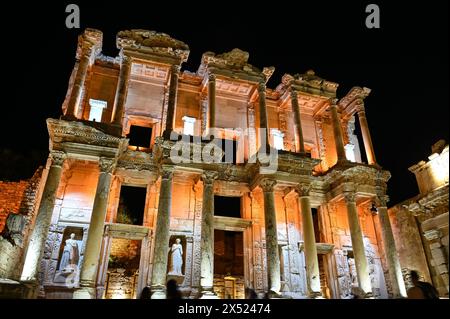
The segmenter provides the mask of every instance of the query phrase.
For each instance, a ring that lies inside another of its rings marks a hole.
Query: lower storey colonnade
[[[88,167],[72,162],[69,168],[62,169],[63,165],[51,166],[39,214],[45,217],[36,218],[36,232],[46,221],[51,228],[44,244],[58,249],[52,253],[41,257],[44,268],[39,270],[43,279],[35,293],[45,297],[69,296],[73,298],[139,298],[145,286],[150,288],[152,298],[166,298],[166,281],[174,278],[186,298],[245,298],[245,289],[252,289],[261,296],[268,294],[272,298],[352,298],[356,293],[361,297],[387,297],[386,282],[390,282],[395,295],[403,295],[404,284],[398,279],[398,260],[392,251],[395,247],[380,203],[380,218],[382,229],[356,200],[356,193],[346,193],[336,202],[319,204],[308,183],[291,184],[264,177],[251,189],[245,183],[232,183],[219,179],[216,171],[205,171],[201,173],[179,172],[169,166],[163,167],[159,178],[153,178],[151,183],[136,186],[136,178],[130,179],[114,172],[114,161],[103,157],[96,166]],[[126,188],[145,188],[143,220],[140,224],[124,223],[122,219],[124,195]],[[90,215],[83,216],[85,223],[80,223],[81,209],[77,216],[69,206],[74,199],[74,184],[84,180],[96,187],[86,186],[86,201],[93,201]],[[71,275],[66,264],[62,266],[67,250],[75,265],[75,275]],[[385,278],[381,252],[386,249],[389,278]],[[120,291],[117,283],[121,280],[129,286],[128,292]],[[62,193],[56,193],[56,179],[65,184]],[[125,257],[136,262],[135,266],[118,262]],[[73,257],[68,245],[77,246],[78,257]],[[378,233],[383,233],[383,248],[377,238]],[[28,253],[25,265],[32,256],[33,250]],[[67,285],[69,278],[73,278],[73,285]],[[45,208],[53,203],[54,209]],[[31,268],[24,268],[24,274]],[[47,216],[53,210],[53,216]]]

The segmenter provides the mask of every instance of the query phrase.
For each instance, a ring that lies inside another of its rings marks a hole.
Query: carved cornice
[[[263,191],[264,192],[273,192],[274,188],[276,184],[276,181],[271,179],[270,179],[265,178],[260,181],[259,185]]]
[[[67,142],[108,147],[119,148],[123,143],[125,139],[113,136],[105,133],[97,129],[87,125],[81,122],[47,119],[47,125],[51,141],[54,144]]]

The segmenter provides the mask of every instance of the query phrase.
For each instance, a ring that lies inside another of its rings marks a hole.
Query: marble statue
[[[170,275],[183,275],[182,272],[183,258],[182,260],[183,253],[183,249],[181,243],[181,239],[177,238],[175,243],[172,245],[171,250],[171,261],[172,261],[171,265],[171,269],[169,272]]]
[[[78,244],[77,240],[73,239],[75,238],[75,234],[71,232],[70,237],[70,238],[65,241],[65,245],[60,263],[59,271],[64,271],[68,269],[69,268],[73,268],[78,265],[79,257],[79,251]]]

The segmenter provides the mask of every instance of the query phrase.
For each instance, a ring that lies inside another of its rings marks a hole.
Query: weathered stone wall
[[[34,218],[39,196],[40,179],[43,171],[40,167],[29,181],[9,182],[0,182],[0,277],[16,280],[20,279],[20,277],[27,240]]]

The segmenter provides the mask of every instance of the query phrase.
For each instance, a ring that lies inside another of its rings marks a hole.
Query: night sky
[[[104,34],[104,54],[116,56],[115,37],[119,30],[138,28],[164,32],[188,44],[191,50],[189,59],[182,69],[197,71],[202,53],[208,51],[222,53],[237,47],[250,53],[249,62],[258,67],[275,66],[277,70],[267,86],[275,88],[284,73],[297,74],[312,69],[321,77],[339,83],[338,97],[343,97],[352,86],[365,86],[373,89],[366,101],[366,112],[378,162],[392,173],[388,191],[392,204],[418,194],[414,177],[407,168],[430,155],[432,144],[442,138],[449,140],[448,117],[449,104],[448,47],[448,1],[357,1],[276,1],[272,2],[186,1],[184,5],[176,1],[137,1],[122,1],[57,1],[51,1],[29,4],[18,2],[2,9],[2,48],[1,52],[2,98],[0,157],[0,178],[16,179],[29,178],[37,167],[45,162],[48,149],[48,137],[45,118],[59,118],[75,56],[78,35],[87,27],[100,29]],[[381,29],[366,29],[365,24],[365,6],[370,3],[377,3],[381,10]],[[78,3],[81,10],[81,29],[67,29],[65,8],[68,3]]]

